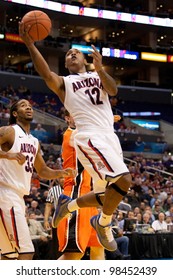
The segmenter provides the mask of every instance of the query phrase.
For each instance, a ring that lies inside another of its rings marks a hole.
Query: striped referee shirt
[[[55,209],[58,201],[59,196],[62,194],[62,189],[60,185],[56,185],[52,187],[51,187],[49,191],[47,196],[46,201],[48,203],[54,204],[54,207]]]

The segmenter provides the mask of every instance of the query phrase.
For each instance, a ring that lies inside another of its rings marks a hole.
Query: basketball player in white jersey
[[[102,65],[102,56],[92,44],[91,49],[90,55],[93,59],[93,63],[95,68],[95,72],[86,72],[86,61],[84,56],[78,49],[70,49],[67,53],[65,59],[65,66],[68,68],[70,75],[66,77],[60,76],[50,70],[49,66],[34,44],[32,39],[24,28],[22,21],[19,25],[19,33],[29,51],[36,70],[46,83],[49,88],[56,94],[74,119],[78,132],[75,137],[75,146],[78,158],[84,167],[93,178],[93,184],[94,194],[87,194],[73,201],[61,194],[59,201],[53,220],[53,226],[56,227],[61,219],[62,219],[70,213],[80,208],[85,207],[96,206],[98,202],[103,203],[103,207],[100,215],[91,218],[91,224],[97,232],[97,236],[101,244],[108,250],[112,251],[116,250],[117,246],[110,227],[113,213],[122,199],[129,189],[131,185],[131,177],[129,171],[124,162],[121,148],[118,137],[114,134],[113,124],[114,120],[112,111],[109,100],[109,96],[116,96],[117,92],[117,88],[115,80],[106,73]],[[105,200],[101,202],[103,193]]]
[[[64,176],[75,176],[75,171],[71,169],[59,170],[54,170],[46,166],[46,164],[41,154],[38,140],[30,134],[30,123],[33,118],[33,110],[29,101],[24,99],[16,101],[11,107],[10,114],[9,126],[0,127],[0,247],[2,255],[2,259],[32,259],[34,250],[25,216],[25,205],[23,197],[29,194],[31,183],[31,176],[34,168],[35,168],[39,176],[48,180],[58,178]]]

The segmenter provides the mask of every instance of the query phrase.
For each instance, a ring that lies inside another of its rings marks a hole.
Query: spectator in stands
[[[133,134],[139,134],[139,132],[136,126],[131,126],[131,130],[130,128],[131,131],[129,131]]]
[[[161,201],[157,199],[154,204],[152,208],[152,212],[156,219],[158,218],[158,214],[161,212],[164,212],[164,210],[161,204]]]
[[[155,217],[153,213],[152,212],[152,207],[148,205],[146,205],[145,209],[145,213],[148,213],[150,217],[150,223],[152,223],[155,219]]]
[[[146,203],[142,201],[141,200],[139,207],[142,213],[144,213],[146,205]]]
[[[47,106],[48,105],[50,104],[50,101],[48,96],[45,96],[43,102],[42,103]]]
[[[128,198],[125,196],[118,206],[118,210],[123,211],[129,212],[127,211],[131,210],[131,206],[128,202]]]
[[[123,221],[126,215],[126,211],[121,211],[120,209],[120,212],[117,208],[117,219],[118,227],[122,229],[123,227],[123,225],[124,221]]]
[[[168,161],[170,157],[168,151],[164,151],[164,153],[162,157],[162,161],[164,164]]]
[[[173,203],[173,196],[169,195],[171,194],[169,192],[168,197],[165,202],[163,206],[164,210],[167,211],[168,211],[171,206]]]
[[[51,155],[56,156],[58,152],[57,151],[55,147],[54,143],[50,143],[47,147],[47,151],[49,155]]]
[[[152,223],[152,227],[156,233],[157,232],[159,231],[163,232],[167,231],[167,224],[165,220],[165,214],[163,212],[159,212],[161,213],[158,213],[158,218]]]
[[[123,218],[122,220],[118,222],[119,228],[123,230],[124,230],[124,223],[125,219],[124,221],[125,218],[132,219],[134,219],[135,218],[133,210],[130,210],[126,213],[128,214],[125,214],[124,220]]]
[[[26,97],[28,94],[28,88],[26,86],[22,85],[20,85],[17,90],[18,92],[21,96],[22,97]]]
[[[35,131],[39,131],[46,132],[46,131],[42,126],[42,124],[38,123],[35,129],[33,130]]]
[[[37,220],[35,215],[33,212],[29,212],[27,216],[27,220],[30,233],[33,244],[35,249],[35,253],[33,259],[39,260],[44,259],[50,259],[50,256],[49,251],[50,253],[49,245],[50,247],[49,240],[51,239],[51,235],[47,232],[44,229],[40,221]]]
[[[34,136],[37,137],[38,140],[43,142],[46,143],[47,143],[48,139],[48,134],[46,130],[46,128],[45,130],[42,126],[42,124],[38,123],[35,128],[33,132]]]
[[[125,128],[124,124],[121,123],[119,129],[116,131],[121,135],[119,136],[123,136],[121,137],[125,136]]]
[[[39,189],[35,186],[31,186],[30,194],[29,195],[31,199],[32,197],[32,200],[35,200],[39,202],[40,200],[41,202],[41,196],[40,189]]]
[[[141,196],[141,200],[145,202],[147,203],[145,204],[148,204],[152,207],[154,205],[156,198],[154,196],[154,190],[152,188],[148,188],[148,191],[144,194]]]
[[[26,98],[32,106],[33,106],[37,105],[35,101],[33,100],[31,95],[29,94]]]
[[[138,136],[135,142],[135,144],[138,152],[139,151],[143,151],[146,144],[142,139],[141,136]]]
[[[162,189],[161,188],[160,193],[158,196],[159,201],[160,200],[162,205],[164,205],[164,203],[166,200],[168,196],[166,192]]]
[[[56,169],[57,168],[62,169],[62,158],[59,156],[58,156],[54,164],[53,168]]]
[[[9,86],[8,84],[5,90],[7,95],[7,96],[12,95],[12,97],[15,92],[15,90],[13,86],[14,85],[9,84]]]
[[[130,190],[126,196],[127,200],[128,198],[128,203],[132,206],[130,207],[134,209],[137,205],[138,207],[140,202],[139,201],[139,197],[136,191],[132,188],[131,190],[130,188]]]
[[[43,219],[43,214],[40,209],[40,207],[38,201],[33,200],[31,203],[31,205],[28,209],[28,213],[31,214],[29,213],[34,213],[35,214],[35,218],[38,219]]]
[[[3,118],[1,119],[5,118],[5,110],[6,109],[2,108],[0,110],[0,118]]]
[[[118,227],[117,214],[117,212],[115,212],[113,213],[112,222],[112,229],[114,237],[115,238],[117,243],[118,249],[114,251],[111,251],[105,250],[106,258],[107,260],[124,259],[130,259],[129,250],[128,252],[129,242],[129,237],[128,237],[123,234],[123,230]]]
[[[134,215],[135,216],[137,216],[138,213],[141,213],[141,211],[139,207],[137,206],[133,209]]]
[[[142,216],[142,224],[147,224],[151,225],[150,214],[148,212],[144,212]]]
[[[53,168],[55,163],[54,156],[52,154],[48,156],[48,160],[46,162],[47,166],[50,166],[48,167]]]
[[[166,215],[165,220],[168,226],[169,225],[173,225],[172,217],[171,216],[167,216]]]
[[[46,157],[48,152],[46,148],[44,146],[41,141],[39,141],[40,143],[41,155],[45,158]]]
[[[171,204],[169,209],[167,209],[169,210],[165,212],[166,217],[170,217],[172,222],[173,222],[173,204]]]
[[[4,117],[5,119],[9,119],[10,115],[10,110],[11,109],[8,108],[4,109]]]
[[[135,216],[137,220],[137,224],[142,224],[142,213],[137,213]]]
[[[50,103],[52,106],[57,105],[57,102],[53,96],[50,100]]]
[[[119,114],[119,110],[118,112],[117,109],[118,101],[119,101],[117,96],[111,96],[110,98],[110,102],[112,109],[114,115],[115,115]]]
[[[58,117],[64,120],[65,116],[65,108],[63,105],[57,113],[57,117]]]
[[[36,187],[34,188],[40,189],[40,182],[38,174],[35,172],[33,172],[31,180],[31,188]]]

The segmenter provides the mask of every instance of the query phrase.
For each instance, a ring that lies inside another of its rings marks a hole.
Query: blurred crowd
[[[167,231],[169,225],[173,225],[173,174],[171,173],[173,165],[173,156],[169,151],[165,151],[159,159],[145,158],[145,154],[132,153],[127,162],[128,167],[132,176],[132,187],[122,201],[114,214],[112,223],[121,231],[121,238],[125,232],[125,223],[126,219],[131,219],[134,223],[130,230],[132,231],[137,229],[137,225],[148,225],[147,231],[152,232],[163,231]],[[45,228],[44,221],[45,206],[47,202],[48,193],[52,186],[58,185],[63,188],[63,180],[46,181],[39,178],[36,172],[33,172],[31,183],[31,190],[29,195],[25,197],[26,210],[26,214],[30,231],[36,251],[35,255],[35,259],[51,259],[55,257],[53,253],[56,247],[52,237],[51,220],[53,213],[53,208],[49,217],[50,225],[50,229]],[[42,105],[38,104],[28,89],[20,86],[16,91],[11,84],[4,89],[0,90],[1,101],[0,114],[0,118],[9,119],[9,107],[12,103],[20,98],[24,98],[29,99],[33,106],[51,114],[55,114],[64,120],[64,106],[57,110],[57,99],[47,96],[44,97],[44,102],[41,102]],[[54,169],[62,169],[62,164],[61,151],[56,149],[54,143],[49,143],[45,146],[40,142],[42,154],[48,166]],[[139,133],[136,126],[126,127],[123,120],[119,123],[115,123],[115,132],[127,134],[135,134],[139,138]],[[63,129],[59,128],[57,136],[62,142]],[[40,124],[35,124],[35,130],[44,130]]]

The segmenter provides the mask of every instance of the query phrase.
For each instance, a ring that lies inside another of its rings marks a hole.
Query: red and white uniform
[[[116,182],[117,179],[124,174],[130,173],[123,160],[122,149],[118,138],[114,131],[114,119],[108,95],[103,89],[100,78],[96,72],[92,73],[87,72],[83,73],[75,74],[64,77],[65,89],[66,93],[64,105],[74,119],[77,130],[74,140],[78,158],[93,179],[93,189],[95,193],[101,193],[105,192],[105,188],[109,182]]]
[[[22,253],[27,253],[34,252],[34,248],[31,240],[27,223],[25,216],[25,205],[23,197],[24,195],[28,195],[30,191],[31,182],[31,178],[33,170],[35,158],[38,150],[38,140],[30,134],[26,134],[20,126],[16,124],[13,127],[15,131],[15,137],[13,145],[7,153],[16,153],[21,152],[25,155],[26,159],[25,163],[21,166],[16,160],[0,159],[0,247],[2,254],[7,255],[17,251],[17,252]]]

